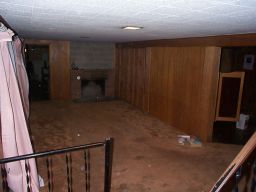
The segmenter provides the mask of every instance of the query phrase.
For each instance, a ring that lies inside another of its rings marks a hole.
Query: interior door
[[[232,122],[239,121],[242,96],[244,80],[244,76],[245,74],[246,73],[238,71],[240,72],[220,73],[218,92],[217,103],[217,105],[215,119],[217,121],[230,121]]]

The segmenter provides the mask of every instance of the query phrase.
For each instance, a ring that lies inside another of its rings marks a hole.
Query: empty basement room
[[[31,192],[43,191],[130,192],[197,192],[256,191],[255,151],[256,141],[255,131],[256,125],[256,71],[254,66],[256,51],[256,0],[250,0],[161,0],[157,1],[139,0],[79,0],[75,1],[25,0],[0,0],[0,74],[1,182],[0,191]]]

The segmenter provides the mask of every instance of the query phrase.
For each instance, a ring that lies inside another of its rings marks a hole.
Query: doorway
[[[25,48],[25,52],[26,68],[28,76],[30,88],[29,95],[30,100],[33,101],[48,100],[49,98],[49,79],[50,75],[49,66],[49,46],[47,45],[37,45],[27,44]]]
[[[256,129],[256,66],[255,62],[256,52],[256,47],[223,47],[221,52],[220,71],[221,74],[244,73],[243,86],[242,92],[241,103],[238,108],[240,120],[231,120],[227,121],[223,120],[216,120],[213,127],[213,142],[217,142],[237,144],[242,144],[246,143],[246,142]],[[234,95],[230,94],[230,100],[234,99]],[[242,127],[241,125],[241,120],[244,120]],[[227,94],[230,90],[226,90]],[[226,88],[229,89],[229,87]]]

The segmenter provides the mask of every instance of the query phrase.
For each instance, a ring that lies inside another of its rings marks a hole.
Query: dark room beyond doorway
[[[49,72],[50,74],[49,67],[49,46],[45,45],[26,45],[25,55],[26,63],[26,68],[29,80],[30,87],[30,91],[29,96],[31,101],[46,100],[50,99],[49,98]]]
[[[216,142],[228,143],[237,144],[244,144],[249,138],[256,129],[256,70],[255,61],[256,51],[256,47],[223,47],[222,50],[219,72],[223,74],[240,73],[244,73],[243,88],[241,89],[242,95],[238,110],[240,117],[236,121],[218,120],[214,123],[213,132],[213,141]],[[229,96],[228,100],[230,101],[234,100],[235,95],[232,92],[231,88],[234,84],[226,87],[226,91]],[[230,109],[235,106],[229,106],[228,108]]]

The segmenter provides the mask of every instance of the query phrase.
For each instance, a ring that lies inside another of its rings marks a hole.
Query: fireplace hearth
[[[114,98],[114,74],[112,69],[104,69],[90,70],[80,69],[74,70],[75,69],[71,70],[71,92],[72,98],[73,100],[92,101],[98,101],[109,100]]]

